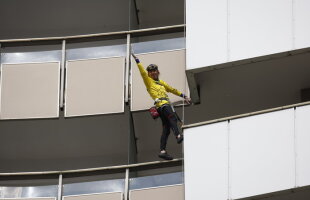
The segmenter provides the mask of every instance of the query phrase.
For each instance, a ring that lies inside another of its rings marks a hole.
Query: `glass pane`
[[[67,47],[66,54],[66,60],[76,60],[83,59],[102,58],[120,56],[126,56],[126,39],[120,39],[118,40],[96,41],[95,42],[73,43],[68,43],[66,47]]]
[[[145,188],[162,186],[169,185],[182,184],[183,182],[183,172],[177,172],[175,173],[162,174],[160,175],[148,176],[132,178],[130,180],[130,190]]]
[[[150,40],[144,41],[143,42],[143,38],[134,38],[133,40],[132,49],[135,54],[162,51],[180,49],[184,49],[185,47],[185,38],[183,37],[169,38],[167,39],[163,37],[162,39],[158,39],[154,38],[154,40]],[[139,42],[135,42],[138,40],[140,40]],[[146,36],[144,39],[147,39]]]
[[[22,187],[0,187],[0,198],[21,198],[40,197],[57,197],[58,191],[58,185],[50,185],[46,186],[42,186]]]
[[[77,183],[65,184],[64,186],[63,195],[67,196],[68,195],[90,194],[93,193],[113,192],[123,192],[124,190],[124,183],[125,183],[124,179],[114,179],[116,180],[111,180],[95,181],[89,182]]]
[[[1,63],[7,63],[5,64],[12,63],[14,64],[19,63],[29,63],[46,62],[61,61],[61,57],[62,55],[61,48],[62,50],[61,44],[53,45],[32,45],[32,44],[29,46],[9,46],[1,48]]]

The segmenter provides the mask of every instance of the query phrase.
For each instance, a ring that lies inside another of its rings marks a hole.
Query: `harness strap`
[[[170,106],[173,112],[173,114],[177,119],[179,122],[183,124],[182,120],[180,118],[176,112],[173,106],[173,104],[172,106],[169,102],[169,104],[165,104],[157,109],[162,109],[166,106]],[[170,118],[172,116],[169,115],[168,117]]]
[[[161,101],[165,100],[169,102],[169,98],[156,98],[154,102],[154,105],[157,105],[155,104]]]

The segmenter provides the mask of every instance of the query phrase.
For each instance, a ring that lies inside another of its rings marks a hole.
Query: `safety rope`
[[[183,180],[183,181],[184,188],[183,193],[185,199],[185,178],[184,161],[185,163],[184,154],[184,147],[185,139],[183,131],[183,129],[182,128],[182,132],[184,139],[182,143],[182,153],[183,159],[182,164]],[[182,125],[185,125],[185,100],[183,97],[182,110]],[[185,95],[190,96],[187,93],[187,88],[186,73],[185,76],[185,82],[184,80],[185,88],[185,92],[184,90]],[[185,52],[184,61],[185,65],[185,69],[184,74],[186,71],[186,54]],[[186,5],[184,0],[184,12],[185,14]],[[184,40],[186,37],[186,32],[184,28]],[[184,42],[185,50],[186,53],[186,39]],[[184,14],[184,21],[186,21],[186,18]]]

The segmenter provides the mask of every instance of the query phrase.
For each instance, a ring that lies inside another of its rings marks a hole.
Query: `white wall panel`
[[[59,88],[60,66],[59,62],[51,62],[49,63],[31,63],[9,64],[2,64],[1,83],[1,119],[15,119],[38,118],[44,118],[59,117]]]
[[[292,46],[292,0],[234,0],[230,2],[230,20],[229,24],[230,34],[230,48],[231,56],[230,54],[231,61],[271,54],[291,50]]]
[[[303,186],[310,185],[310,125],[309,121],[310,117],[310,106],[308,105],[309,106],[304,106],[296,108],[296,118],[295,127],[296,133],[295,131],[296,139],[296,152],[297,158],[296,156],[297,170],[297,186]]]
[[[222,63],[227,61],[227,0],[186,0],[186,38],[187,58],[187,62],[186,64],[187,70],[211,65]]]
[[[290,109],[281,111],[263,114],[234,120],[230,121],[230,158],[231,198],[235,199],[257,195],[282,190],[293,188],[295,185],[295,169],[294,146],[294,109]]]
[[[112,58],[107,58],[83,60],[69,61],[67,62],[65,99],[65,117],[88,115],[103,114],[123,112],[124,110],[124,64],[125,60],[124,57],[116,57]]]
[[[294,50],[297,49],[310,47],[310,24],[309,20],[310,16],[310,2],[306,0],[221,0],[217,1],[207,0],[186,0],[186,26],[187,70],[192,69],[256,57]]]
[[[295,47],[296,49],[310,47],[310,11],[309,13],[310,7],[310,1],[308,0],[293,0],[294,4],[294,21],[295,43]]]
[[[165,81],[171,86],[188,95],[188,92],[186,92],[186,88],[185,61],[185,50],[176,50],[172,51],[167,51],[151,53],[143,54],[136,54],[145,68],[150,64],[157,64],[159,68],[160,74],[159,78]],[[131,63],[132,69],[132,90],[131,95],[132,99],[131,104],[131,109],[134,111],[148,109],[152,106],[154,106],[154,102],[148,93],[144,84],[144,83],[134,59],[133,58]],[[171,102],[182,100],[182,98],[174,95],[175,94],[168,93]]]
[[[113,192],[109,193],[105,193],[91,194],[79,195],[65,196],[61,199],[66,200],[123,200],[123,193],[121,192]]]
[[[153,188],[147,188],[143,189],[131,190],[129,194],[129,200],[160,200],[184,200],[184,185],[173,185],[171,186],[165,186]]]
[[[184,168],[185,172],[185,196],[187,200],[199,200],[203,199],[222,200],[228,199],[228,121],[214,124],[187,129],[184,130],[184,152],[185,164]]]

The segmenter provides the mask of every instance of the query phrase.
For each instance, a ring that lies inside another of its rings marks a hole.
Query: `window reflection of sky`
[[[163,174],[159,175],[149,176],[133,178],[130,179],[130,190],[139,189],[143,188],[156,187],[168,185],[182,184],[183,182],[183,173],[181,172],[177,172],[175,173]]]
[[[23,52],[19,52],[5,53],[1,53],[1,63],[7,63],[5,64],[11,63],[15,64],[16,63],[23,63],[50,62],[61,61],[61,50],[52,50],[50,51]]]
[[[73,60],[86,59],[99,58],[121,56],[126,56],[126,44],[122,44],[118,45],[102,46],[66,49],[66,60]],[[39,51],[25,52],[17,52],[1,53],[1,63],[15,63],[50,62],[61,61],[62,52],[60,48],[59,50]],[[132,47],[135,54],[153,52],[171,50],[177,49],[181,49],[185,48],[185,37],[179,38],[167,39],[133,43]]]
[[[20,198],[39,197],[57,197],[58,191],[58,185],[51,185],[47,186],[43,186],[23,187],[0,187],[0,198]]]
[[[63,188],[63,194],[64,196],[71,195],[88,194],[93,193],[115,192],[122,192],[124,191],[125,183],[124,179],[113,179],[115,180],[110,180],[96,181],[79,183],[65,184]]]
[[[94,193],[117,192],[124,192],[125,183],[125,179],[115,179],[113,180],[109,180],[86,182],[78,183],[64,184],[63,189],[63,196],[73,195],[90,194]],[[58,193],[58,185],[49,185],[47,186],[19,187],[0,187],[0,198],[19,198],[42,197],[57,197]],[[171,173],[151,176],[139,177],[130,179],[130,188],[131,190],[144,188],[164,186],[168,185],[183,184],[183,172],[177,172],[175,173]]]
[[[185,48],[185,38],[183,37],[179,38],[168,39],[149,41],[145,42],[133,43],[132,46],[133,50],[135,54],[145,53],[161,51],[172,50],[177,49],[181,49]]]
[[[126,57],[126,46],[125,44],[123,45],[113,45],[109,46],[89,47],[79,48],[67,49],[66,52],[66,60],[73,60],[86,59],[99,58],[112,57],[121,56]]]

